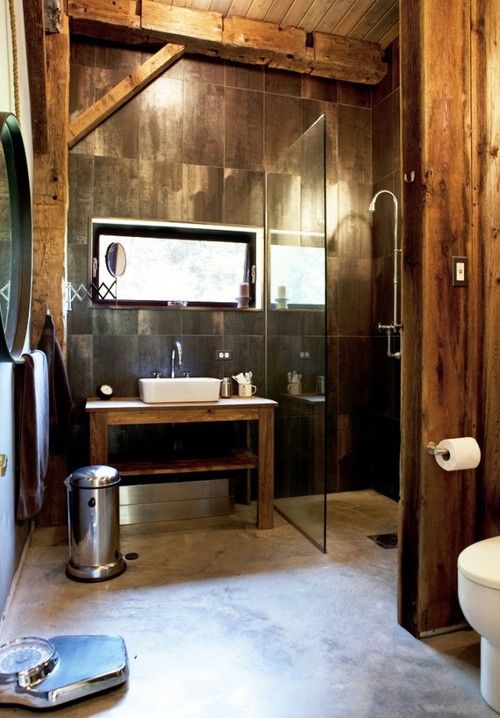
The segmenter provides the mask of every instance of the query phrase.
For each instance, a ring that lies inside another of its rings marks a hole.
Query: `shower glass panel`
[[[276,425],[275,508],[322,550],[326,551],[325,413],[326,341],[326,276],[325,163],[325,119],[321,116],[283,155],[266,176],[266,241],[268,274],[266,316],[267,395],[278,402]]]

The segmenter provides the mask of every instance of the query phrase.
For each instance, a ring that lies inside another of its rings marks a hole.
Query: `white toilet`
[[[481,637],[480,691],[483,697],[494,710],[500,713],[500,535],[473,544],[462,551],[458,558],[458,594],[459,602],[465,617],[471,626]]]

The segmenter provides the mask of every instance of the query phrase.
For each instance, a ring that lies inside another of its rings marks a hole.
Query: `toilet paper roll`
[[[475,439],[471,437],[459,437],[461,438],[446,439],[441,441],[436,448],[445,450],[449,453],[444,455],[438,454],[435,455],[436,460],[440,467],[447,471],[474,469],[478,466],[481,456],[480,448]]]

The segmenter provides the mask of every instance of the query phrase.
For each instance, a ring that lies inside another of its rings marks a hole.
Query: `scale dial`
[[[0,683],[9,683],[17,681],[21,687],[28,687],[37,683],[48,675],[56,666],[58,659],[57,653],[53,645],[47,640],[37,637],[23,637],[4,644],[0,646]]]

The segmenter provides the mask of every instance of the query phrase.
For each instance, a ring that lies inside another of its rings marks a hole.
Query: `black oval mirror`
[[[25,151],[20,127],[15,116],[10,113],[0,113],[0,132],[2,159],[0,163],[4,168],[0,171],[0,262],[2,266],[0,273],[1,316],[0,331],[0,361],[16,361],[21,355],[24,347],[29,317],[31,289],[32,243],[31,208],[31,195],[28,170]]]
[[[115,278],[122,276],[125,272],[126,268],[126,253],[124,247],[118,241],[110,244],[106,251],[105,260],[107,269],[111,275]]]

